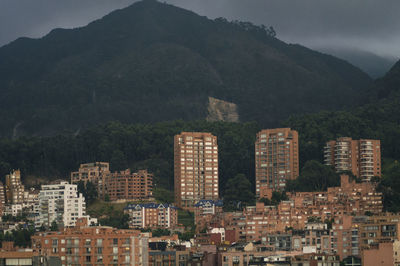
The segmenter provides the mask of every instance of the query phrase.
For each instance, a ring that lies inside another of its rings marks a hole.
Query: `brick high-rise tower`
[[[210,133],[190,132],[184,132],[174,137],[174,184],[175,202],[177,206],[189,210],[194,210],[194,204],[203,199],[208,199],[213,200],[218,199],[219,194],[218,191],[218,152],[217,137]]]
[[[294,179],[298,177],[299,173],[298,137],[297,131],[286,128],[278,128],[276,129],[266,129],[259,132],[256,139],[255,146],[256,185],[256,197],[261,198],[266,197],[272,190],[283,190],[286,185],[286,181]]]
[[[324,161],[326,165],[332,165],[338,173],[347,171],[351,172],[356,176],[360,178],[364,181],[370,181],[373,176],[381,177],[381,161],[380,140],[363,139],[357,140],[352,140],[352,138],[346,137],[341,137],[336,140],[332,140],[327,143],[324,149]]]

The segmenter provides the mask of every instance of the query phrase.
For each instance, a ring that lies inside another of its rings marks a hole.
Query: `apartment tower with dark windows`
[[[211,200],[216,200],[219,196],[218,171],[218,150],[217,137],[210,133],[192,132],[184,132],[174,137],[174,182],[175,202],[178,207],[189,210],[194,210],[194,205],[199,201],[204,199]]]
[[[279,128],[275,129],[266,129],[259,132],[256,137],[255,148],[255,159],[256,181],[256,194],[257,198],[270,197],[272,191],[284,189],[287,181],[297,178],[299,174],[298,134],[298,132],[289,128]]]

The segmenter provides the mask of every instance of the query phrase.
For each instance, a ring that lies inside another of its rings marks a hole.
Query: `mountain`
[[[400,85],[400,60],[391,69],[383,78],[377,80],[372,88],[376,91],[371,95],[370,103],[344,111],[333,111],[329,112],[325,111],[313,114],[293,116],[282,124],[289,126],[299,131],[300,140],[299,140],[301,164],[312,159],[323,160],[323,147],[326,141],[343,136],[349,136],[355,139],[363,138],[368,139],[377,139],[381,140],[382,159],[382,170],[383,176],[378,183],[378,189],[384,194],[384,207],[387,211],[394,212],[400,212],[400,165],[400,95],[399,91]]]
[[[382,151],[383,157],[400,160],[400,62],[399,60],[384,77],[375,81],[369,93],[369,102],[363,105],[346,110],[336,111],[323,111],[316,113],[304,115],[294,115],[283,123],[284,126],[289,126],[301,132],[300,137],[301,146],[300,157],[304,162],[311,159],[317,159],[322,160],[323,156],[323,147],[326,141],[343,136],[349,136],[355,139],[364,138],[377,139],[381,139]]]
[[[392,98],[399,97],[400,95],[399,93],[400,89],[400,61],[398,61],[383,78],[377,80],[375,86],[376,89],[375,94],[376,94],[378,99]]]
[[[114,120],[132,123],[140,122],[147,123],[177,119],[190,120],[207,118],[209,97],[228,102],[236,105],[240,121],[256,120],[263,126],[277,126],[278,122],[292,114],[315,112],[321,110],[334,110],[362,103],[365,89],[371,84],[371,79],[359,69],[340,59],[308,49],[299,45],[286,44],[275,37],[272,29],[241,22],[229,22],[224,19],[211,20],[186,10],[152,0],[144,0],[110,14],[81,28],[71,29],[55,29],[41,39],[21,38],[0,48],[0,136],[17,136],[27,134],[46,135],[64,131],[77,131],[96,124]]]
[[[345,60],[358,67],[368,74],[374,79],[383,77],[390,69],[396,61],[396,59],[392,58],[383,57],[370,52],[359,50],[354,49],[334,48],[321,48],[316,50],[338,57]]]

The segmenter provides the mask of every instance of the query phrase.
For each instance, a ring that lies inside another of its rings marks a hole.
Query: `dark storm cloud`
[[[194,10],[204,15],[211,17],[225,16],[229,19],[235,19],[251,21],[258,24],[272,25],[277,30],[279,38],[289,42],[300,43],[310,47],[320,47],[355,48],[372,52],[376,54],[399,57],[400,53],[400,0],[394,0],[276,0],[170,0],[169,2]]]
[[[100,18],[113,10],[125,7],[135,1],[132,0],[0,0],[0,45],[3,45],[19,37],[40,37],[46,34],[54,28],[71,28],[85,25],[94,20]]]
[[[169,0],[165,2],[189,9],[211,18],[220,17],[225,17],[231,20],[235,19],[249,21],[258,24],[272,25],[277,30],[279,38],[292,43],[300,43],[313,48],[346,48],[363,50],[384,56],[400,57],[400,0],[394,0]],[[135,0],[0,0],[0,46],[20,36],[40,37],[55,27],[71,27],[82,26],[95,19],[101,17],[112,10],[126,6]]]

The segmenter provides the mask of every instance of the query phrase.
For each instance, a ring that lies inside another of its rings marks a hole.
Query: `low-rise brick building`
[[[223,201],[221,200],[199,200],[194,206],[194,218],[197,230],[201,230],[205,228],[207,224],[209,224],[213,221],[214,217],[219,215],[223,212],[222,207],[223,209]]]
[[[105,176],[104,181],[104,187],[101,192],[100,196],[103,198],[108,194],[109,199],[113,201],[120,200],[129,200],[146,199],[152,197],[153,175],[146,170],[140,170],[136,173],[132,173],[130,169],[126,169],[126,170],[118,172],[113,173]]]
[[[33,251],[38,253],[42,260],[46,260],[46,258],[55,256],[60,258],[62,265],[92,265],[96,264],[103,265],[148,265],[148,236],[136,230],[122,230],[109,227],[96,226],[92,227],[87,225],[87,220],[82,217],[74,228],[65,228],[59,232],[42,232],[38,233],[32,237],[32,245]]]
[[[105,199],[107,198],[112,201],[123,200],[140,200],[147,199],[152,197],[153,179],[153,175],[146,170],[140,170],[136,172],[133,172],[129,169],[124,170],[111,173],[109,167],[109,163],[102,162],[81,164],[79,170],[71,173],[71,183],[77,183],[82,181],[86,184],[88,182],[92,182],[96,187],[100,198]]]
[[[177,225],[178,221],[178,214],[177,209],[175,206],[167,204],[148,203],[146,204],[130,204],[124,208],[124,213],[128,214],[130,218],[129,224],[130,228],[173,228]]]
[[[288,229],[303,230],[310,218],[318,218],[322,222],[328,221],[338,217],[349,216],[359,216],[367,214],[380,214],[383,208],[382,201],[382,194],[376,191],[374,183],[357,183],[345,175],[341,175],[341,186],[337,187],[330,187],[327,191],[317,192],[304,192],[288,193],[289,200],[283,201],[276,206],[267,206],[263,203],[259,202],[254,206],[248,206],[244,208],[242,212],[227,213],[217,214],[208,219],[209,223],[218,224],[226,228],[235,229],[239,233],[238,240],[244,242],[261,240],[268,234],[287,231]],[[353,229],[349,228],[344,234],[354,234]],[[351,248],[348,248],[350,254]]]

